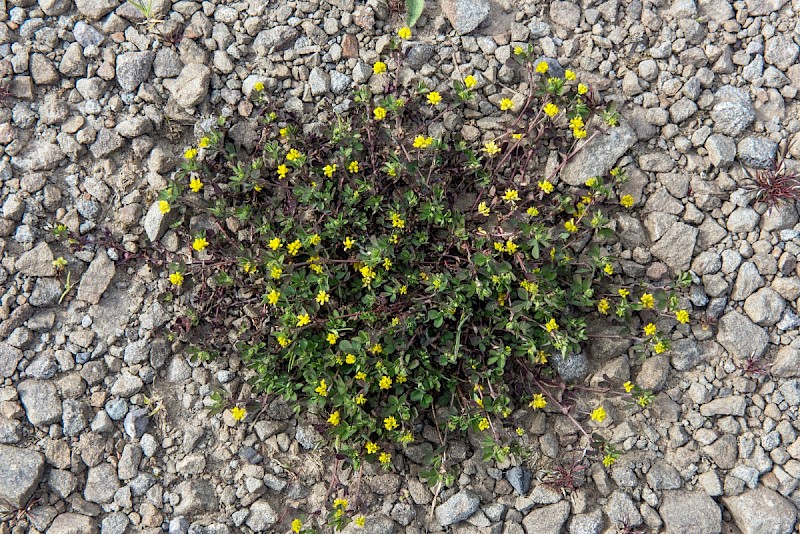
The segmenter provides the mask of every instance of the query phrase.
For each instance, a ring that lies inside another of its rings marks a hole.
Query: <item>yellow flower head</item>
[[[529,216],[534,217],[538,215],[539,214],[539,210],[535,207],[531,206],[526,211],[526,212]]]
[[[598,303],[598,307],[597,305],[598,311],[602,314],[607,314],[610,307],[610,302],[606,299],[601,299]]]
[[[315,390],[315,392],[321,396],[326,397],[328,394],[328,387],[325,379],[321,379],[318,386]]]
[[[624,299],[628,297],[630,293],[627,289],[623,288],[619,288],[621,289],[618,289],[618,294]]]
[[[299,519],[294,519],[291,524],[291,528],[292,532],[298,534],[301,532],[302,526],[302,521]]]
[[[309,238],[309,243],[313,246],[319,245],[322,240],[320,235],[316,233]]]
[[[184,153],[184,158],[188,160],[193,160],[197,155],[198,151],[194,148],[188,148]]]
[[[577,91],[579,95],[585,95],[588,91],[588,86],[582,83],[579,83],[577,87]]]
[[[381,121],[382,120],[386,117],[387,113],[385,108],[378,106],[380,107],[376,107],[373,111],[374,116],[377,121]]]
[[[363,371],[358,371],[354,376],[355,379],[358,380],[366,380],[367,376],[366,373],[362,372]]]
[[[381,74],[387,71],[387,64],[381,61],[376,61],[373,65],[373,70],[374,74]]]
[[[427,96],[427,101],[430,105],[435,106],[437,106],[442,100],[442,96],[436,91],[431,91]]]
[[[587,133],[585,129],[573,129],[573,136],[577,139],[582,139],[586,137]]]
[[[503,98],[500,102],[500,108],[502,111],[513,110],[514,106],[514,105],[513,101],[509,98]]]
[[[559,329],[559,326],[553,317],[545,324],[545,329],[549,332],[551,332]]]
[[[667,347],[666,345],[662,340],[655,345],[654,350],[656,354],[660,354],[664,352]]]
[[[602,462],[604,466],[608,468],[610,467],[616,462],[616,458],[610,454],[606,454],[603,458]]]
[[[276,170],[279,179],[284,179],[287,175],[289,171],[289,170],[288,166],[284,164],[279,164]]]
[[[362,394],[358,394],[355,398],[354,396],[354,401],[358,406],[365,404],[367,401],[366,397]]]
[[[576,80],[576,74],[571,70],[567,69],[565,72],[565,79],[569,81],[572,81]]]
[[[280,238],[276,237],[273,237],[269,242],[269,247],[273,250],[277,250],[281,248],[282,246],[282,242]]]
[[[298,149],[294,148],[290,149],[285,158],[289,161],[294,161],[298,160],[302,158],[302,153],[297,150]]]
[[[391,454],[390,454],[386,452],[382,452],[378,458],[380,463],[384,465],[386,465],[390,463],[391,459]]]
[[[198,144],[199,148],[207,148],[210,144],[211,141],[208,137],[204,136],[199,140]]]
[[[686,324],[688,323],[690,319],[688,311],[684,310],[680,310],[676,312],[676,319],[682,324]]]
[[[544,106],[543,110],[545,114],[552,118],[553,117],[559,113],[559,107],[551,102]]]
[[[471,89],[475,87],[477,85],[477,81],[475,77],[473,75],[469,75],[464,78],[464,84],[467,89]]]
[[[190,180],[189,187],[193,192],[197,193],[202,189],[204,184],[203,183],[198,177],[194,177]]]
[[[293,256],[296,256],[302,248],[302,244],[299,239],[298,241],[297,239],[291,243],[288,244],[287,247],[288,252]]]
[[[541,61],[537,64],[535,69],[537,73],[544,74],[548,73],[549,67],[548,63],[544,61]]]
[[[346,251],[351,249],[355,243],[355,240],[348,236],[343,242],[343,246]]]
[[[238,406],[231,409],[231,414],[234,420],[238,422],[242,421],[246,416],[247,412],[246,409]]]
[[[628,381],[623,384],[623,387],[627,393],[630,393],[634,388],[635,387],[633,383],[629,381]]]
[[[174,272],[169,275],[169,280],[173,285],[177,286],[181,286],[184,280],[184,277],[182,273],[178,272]]]
[[[519,197],[518,190],[514,189],[507,189],[503,197],[504,200],[509,202],[518,201]]]
[[[569,232],[574,233],[578,231],[578,227],[575,223],[573,218],[572,218],[567,221],[564,224],[565,229]]]
[[[262,81],[258,81],[254,83],[253,88],[256,91],[263,91],[264,89],[264,84]]]
[[[529,403],[529,407],[533,408],[534,410],[539,409],[544,409],[547,405],[547,401],[542,393],[538,393],[533,395],[532,401]]]
[[[330,301],[330,295],[325,291],[324,290],[320,290],[317,295],[315,300],[319,305],[323,305]]]
[[[626,208],[630,209],[634,204],[634,198],[630,195],[624,195],[620,200],[620,205],[621,205]]]
[[[278,291],[274,289],[270,291],[271,292],[267,295],[268,303],[271,305],[276,305],[279,301],[281,295],[279,291]]]
[[[297,327],[301,327],[310,324],[311,320],[309,314],[300,314],[302,315],[298,315],[297,326]]]
[[[333,175],[337,169],[337,165],[335,164],[331,165],[329,164],[324,167],[323,171],[325,176],[329,178],[333,176]]]
[[[410,39],[412,35],[411,29],[409,27],[405,26],[401,28],[400,28],[397,33],[400,38],[404,40]]]
[[[654,298],[652,294],[647,293],[643,293],[640,298],[640,301],[643,307],[647,309],[651,309],[654,308]]]
[[[417,135],[414,140],[413,143],[414,148],[423,149],[427,149],[432,145],[433,141],[432,137],[426,137],[422,135]]]
[[[379,446],[375,443],[371,441],[369,441],[365,444],[365,448],[368,454],[373,454],[379,450]]]
[[[483,216],[488,217],[490,213],[490,209],[484,201],[480,202],[477,209],[479,214]]]
[[[282,273],[282,269],[278,267],[272,267],[270,271],[270,275],[272,279],[278,279],[281,277]]]
[[[407,285],[404,285],[399,288],[399,292],[402,296],[403,295],[407,294]]]
[[[613,265],[609,263],[607,263],[604,267],[604,272],[609,275],[613,275],[614,272]]]
[[[590,415],[591,420],[596,422],[601,423],[606,419],[607,414],[603,406],[599,406],[591,412]]]
[[[644,328],[643,330],[645,335],[647,336],[651,336],[655,334],[657,330],[657,329],[656,325],[652,323],[648,323]]]
[[[398,427],[399,426],[394,416],[390,416],[386,418],[385,417],[384,421],[384,425],[385,429],[390,431]]]
[[[330,424],[335,427],[339,425],[341,420],[340,416],[340,412],[337,410],[330,414],[330,415],[327,421]]]
[[[206,248],[207,248],[209,244],[207,240],[203,237],[196,237],[193,242],[192,246],[194,250],[199,251],[197,252],[202,251]]]
[[[351,161],[348,167],[349,172],[354,174],[359,172],[359,165],[358,161]]]
[[[170,212],[171,209],[169,204],[167,201],[161,200],[158,204],[159,210],[162,214],[166,214]]]
[[[482,150],[491,156],[500,153],[502,150],[496,143],[495,141],[491,140],[485,143]]]
[[[490,424],[488,419],[484,417],[479,421],[478,426],[479,430],[483,431],[489,428]]]
[[[354,519],[353,521],[358,527],[363,528],[365,525],[365,516],[361,515],[360,515],[355,518]]]
[[[545,194],[549,194],[553,192],[554,188],[553,184],[548,180],[544,180],[542,181],[538,181],[538,186]]]
[[[388,389],[391,387],[392,383],[392,379],[388,376],[383,375],[380,380],[379,385],[380,389]]]

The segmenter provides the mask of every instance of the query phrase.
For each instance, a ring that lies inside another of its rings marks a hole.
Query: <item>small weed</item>
[[[781,202],[793,202],[800,199],[800,174],[790,171],[786,164],[786,155],[788,151],[788,145],[784,142],[777,156],[770,168],[753,172],[743,166],[744,171],[752,182],[747,188],[750,192],[755,193],[754,202],[765,202],[770,208]]]

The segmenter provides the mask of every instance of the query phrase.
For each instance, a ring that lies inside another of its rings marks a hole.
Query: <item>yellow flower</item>
[[[284,179],[288,173],[289,171],[288,166],[284,164],[280,164],[277,168],[276,171],[279,178],[280,179]]]
[[[335,332],[331,332],[327,334],[327,340],[329,344],[333,345],[337,342],[339,337],[338,334],[334,333]],[[347,363],[352,363],[350,362],[349,362]]]
[[[389,464],[391,460],[391,456],[390,454],[386,452],[382,452],[379,457],[379,462],[384,465],[385,465]]]
[[[301,327],[310,324],[311,320],[309,314],[302,314],[298,316],[297,325],[297,327]]]
[[[574,129],[578,129],[583,128],[584,124],[582,117],[578,116],[576,116],[570,120],[569,125],[570,123],[570,128]]]
[[[374,344],[369,350],[374,354],[379,354],[383,353],[383,348],[381,344],[379,343]]]
[[[644,328],[643,330],[645,335],[647,336],[651,336],[655,334],[657,330],[657,329],[656,325],[652,323],[648,323]]]
[[[315,233],[310,237],[309,241],[312,246],[320,245],[321,241],[321,236],[318,235],[320,234]]]
[[[578,231],[578,228],[574,222],[574,221],[573,217],[564,223],[565,230],[566,229],[569,233],[574,233]]]
[[[525,435],[525,431],[523,428],[519,427],[517,427],[515,431],[517,435],[521,437]]]
[[[487,205],[486,202],[480,202],[477,209],[479,214],[483,216],[488,217],[490,213],[490,209]]]
[[[202,251],[206,248],[207,248],[209,244],[207,240],[203,237],[196,237],[193,242],[192,246],[194,250],[199,251],[197,252]]]
[[[331,165],[329,164],[324,167],[323,171],[325,176],[329,178],[333,176],[333,175],[337,169],[337,165],[335,164]]]
[[[380,389],[388,389],[390,388],[392,383],[392,379],[388,376],[383,375],[380,380],[379,385]]]
[[[166,214],[170,212],[171,209],[169,204],[167,201],[161,200],[158,204],[159,210],[162,214]]]
[[[503,242],[495,242],[494,245],[495,250],[499,252],[504,252],[505,250],[505,246]]]
[[[660,354],[664,352],[667,348],[665,343],[662,341],[660,342],[659,342],[655,345],[654,350],[656,354]]]
[[[576,74],[571,70],[567,69],[565,72],[565,79],[569,81],[573,81],[576,80]]]
[[[264,90],[264,84],[262,81],[258,81],[254,83],[253,88],[255,91],[259,91],[259,92]]]
[[[553,117],[559,113],[559,107],[551,102],[544,106],[543,110],[545,114],[552,118]]]
[[[174,272],[169,275],[169,280],[173,285],[177,286],[181,286],[184,280],[184,277],[182,273],[178,272]]]
[[[613,269],[613,265],[609,263],[607,263],[604,267],[604,272],[609,275],[613,275],[614,270]]]
[[[587,93],[588,91],[588,86],[582,83],[579,83],[577,87],[577,91],[579,95],[583,95]]]
[[[354,376],[356,380],[366,380],[367,376],[364,372],[360,371],[359,371]]]
[[[623,384],[623,387],[627,393],[629,393],[634,389],[634,385],[632,382],[628,381]]]
[[[291,340],[283,334],[279,334],[276,338],[281,347],[285,348],[286,347],[291,343]]]
[[[354,523],[359,527],[362,528],[365,526],[365,516],[361,515],[354,519]]]
[[[351,161],[348,167],[349,172],[354,174],[359,172],[359,165],[358,161]]]
[[[298,149],[294,148],[290,149],[285,158],[289,161],[293,161],[298,160],[302,157],[302,153],[297,150]]]
[[[544,74],[548,72],[549,68],[549,67],[548,63],[544,61],[541,61],[537,64],[535,69],[537,73]]]
[[[345,360],[347,364],[355,364],[356,360],[356,356],[352,354],[347,354]]]
[[[529,403],[529,407],[536,409],[544,409],[547,405],[547,401],[542,393],[538,393],[533,395],[532,401]]]
[[[209,138],[204,136],[199,140],[198,145],[201,148],[207,148],[210,144],[210,140]]]
[[[602,462],[605,467],[610,467],[616,462],[616,458],[609,454],[606,454],[603,458]]]
[[[623,288],[619,288],[621,289],[618,289],[618,294],[624,299],[628,297],[630,293],[627,289]]]
[[[597,305],[598,311],[602,314],[607,314],[610,307],[610,303],[607,299],[603,299],[598,302],[598,307]]]
[[[291,528],[293,533],[299,534],[302,528],[302,521],[299,519],[294,519],[291,524]]]
[[[585,129],[573,129],[573,136],[577,139],[582,139],[586,137],[587,133]]]
[[[269,247],[273,250],[277,250],[281,248],[282,246],[282,242],[280,238],[276,237],[275,237],[269,241]]]
[[[464,78],[464,84],[467,89],[471,89],[475,87],[477,83],[476,79],[473,75],[469,75]]]
[[[366,450],[368,454],[373,454],[379,450],[379,446],[375,443],[371,441],[368,441],[365,446]]]
[[[630,209],[634,204],[634,200],[632,196],[630,195],[624,195],[620,200],[620,204],[624,207]]]
[[[400,28],[397,33],[400,38],[406,40],[411,38],[412,34],[412,33],[409,27],[405,26],[401,28]]]
[[[384,269],[388,271],[391,268],[392,264],[391,260],[388,258],[384,258],[383,263],[383,265]]]
[[[190,180],[189,187],[193,192],[198,193],[203,187],[203,183],[198,177],[194,177]]]
[[[442,100],[442,96],[436,91],[431,91],[427,96],[427,101],[430,105],[435,106],[437,106]]]
[[[394,228],[403,229],[405,228],[405,221],[399,214],[395,212],[391,212],[390,215],[391,223]]]
[[[279,291],[278,291],[274,289],[267,295],[268,303],[271,305],[276,305],[279,301],[281,295]]]
[[[514,243],[512,239],[508,239],[505,245],[505,251],[511,254],[515,253],[518,249],[518,245]]]
[[[688,323],[690,319],[688,311],[684,310],[680,310],[676,312],[676,319],[682,324],[686,324]]]
[[[274,279],[278,279],[281,277],[282,273],[282,269],[278,267],[272,267],[270,273],[271,278]]]
[[[605,419],[607,415],[606,411],[602,406],[598,406],[597,408],[590,413],[590,419],[601,424]]]
[[[188,160],[193,160],[197,155],[198,151],[194,148],[188,148],[184,153],[184,158]]]
[[[407,287],[408,286],[404,285],[399,288],[399,292],[402,296],[403,295],[407,294]]]
[[[330,301],[330,295],[325,291],[324,290],[320,290],[317,295],[315,300],[319,305],[323,305]]]
[[[325,379],[321,379],[318,386],[315,390],[315,392],[321,396],[326,397],[328,394],[328,387]]]
[[[384,119],[386,117],[387,113],[385,108],[379,106],[374,109],[373,112],[375,119],[379,121]]]
[[[544,181],[539,181],[537,185],[545,194],[549,194],[553,192],[554,188],[553,184],[548,180],[542,180]]]
[[[362,394],[358,394],[354,399],[354,401],[358,406],[365,404],[367,401],[366,397]]]
[[[529,207],[526,211],[527,214],[532,217],[536,216],[539,214],[539,210],[535,207],[531,206],[533,207]]]
[[[247,412],[245,408],[240,408],[242,407],[235,406],[235,407],[231,409],[231,414],[234,420],[238,422],[243,420],[246,416]]]
[[[373,65],[373,70],[374,74],[381,74],[387,71],[387,64],[381,61],[376,61]]]
[[[339,425],[341,420],[339,411],[337,410],[330,414],[330,415],[327,421],[330,424],[334,427]]]
[[[385,429],[390,431],[398,427],[399,426],[394,416],[390,416],[386,418],[385,417],[384,421],[384,425]]]
[[[499,153],[503,150],[492,140],[485,142],[482,150],[491,156]]]
[[[279,129],[279,133],[281,137],[287,137],[289,132],[289,131],[288,127],[283,127]]]
[[[484,417],[479,421],[478,426],[479,430],[483,431],[489,428],[490,424],[487,418]]]
[[[502,111],[513,110],[514,106],[514,105],[513,101],[509,98],[503,98],[500,102],[500,108]]]
[[[296,256],[299,252],[302,247],[302,245],[300,241],[298,239],[287,245],[287,249],[289,253],[293,256]]]
[[[545,324],[545,329],[549,332],[551,332],[559,329],[559,326],[553,317]]]
[[[346,237],[343,243],[344,250],[350,250],[355,243],[355,239],[354,241],[350,236]]]
[[[517,201],[519,200],[519,197],[518,190],[514,189],[507,189],[504,194],[503,199],[510,202]]]
[[[654,298],[652,294],[647,293],[643,293],[641,297],[640,296],[640,301],[643,307],[647,309],[652,309],[654,306]]]
[[[433,141],[432,137],[426,137],[421,135],[417,135],[414,140],[413,143],[414,148],[423,149],[429,148],[432,145]]]

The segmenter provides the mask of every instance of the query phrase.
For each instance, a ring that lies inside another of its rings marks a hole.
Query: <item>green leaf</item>
[[[408,27],[412,28],[416,23],[422,12],[424,8],[424,0],[406,0],[406,20]]]

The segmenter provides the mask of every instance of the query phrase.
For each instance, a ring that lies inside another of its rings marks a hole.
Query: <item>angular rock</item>
[[[211,74],[210,68],[201,64],[193,63],[184,66],[179,76],[169,88],[176,102],[183,108],[192,108],[204,100],[208,92]]]
[[[751,262],[744,262],[739,268],[735,282],[731,294],[731,300],[738,301],[744,300],[759,288],[763,287],[765,283],[755,264]]]
[[[191,479],[179,483],[174,492],[178,494],[181,499],[174,511],[176,515],[190,515],[208,512],[215,512],[218,507],[217,496],[211,483],[205,480],[195,479]]]
[[[23,351],[4,342],[0,342],[0,376],[7,378],[11,377],[14,373],[20,360],[23,358]]]
[[[637,141],[636,133],[625,120],[620,120],[619,126],[608,129],[607,135],[599,135],[587,143],[584,147],[563,169],[560,176],[567,184],[576,186],[583,185],[588,178],[605,175],[615,164]]]
[[[795,63],[800,53],[800,46],[794,43],[791,35],[779,33],[767,40],[765,47],[764,58],[766,62],[774,65],[780,70],[785,71]]]
[[[61,283],[57,280],[53,278],[38,278],[35,284],[28,302],[31,306],[38,307],[46,307],[54,305],[58,302],[63,291]]]
[[[700,408],[701,415],[708,417],[723,415],[743,416],[745,414],[746,404],[745,398],[741,396],[730,396],[721,398],[714,399],[707,403],[703,404]]]
[[[115,264],[108,256],[104,249],[100,249],[96,253],[94,258],[86,271],[82,277],[77,294],[77,299],[93,304],[97,304],[111,281],[116,272]]]
[[[488,0],[442,0],[441,5],[442,13],[445,15],[456,32],[462,35],[467,34],[478,28],[488,15],[490,10],[490,5]]]
[[[708,153],[708,156],[712,164],[716,167],[724,168],[733,163],[736,155],[736,145],[733,139],[727,136],[719,134],[714,134],[708,137],[704,145]]]
[[[793,532],[797,517],[797,510],[791,502],[777,492],[760,485],[753,489],[747,490],[737,496],[723,497],[722,501],[732,515],[735,525],[741,530],[742,534],[789,534]]]
[[[527,494],[530,488],[532,480],[532,473],[526,466],[516,466],[505,473],[505,477],[518,494],[523,496]]]
[[[136,92],[143,83],[147,80],[155,57],[153,52],[127,52],[117,57],[116,64],[116,75],[117,81],[124,92]]]
[[[124,140],[117,132],[103,127],[99,132],[94,142],[90,147],[90,151],[95,158],[100,159],[107,157],[121,148],[124,144]]]
[[[51,170],[58,166],[59,163],[64,160],[65,156],[59,145],[41,140],[33,140],[27,144],[25,149],[18,155],[11,158],[11,165],[24,173],[25,172],[31,172]]]
[[[62,416],[62,403],[55,386],[52,382],[35,380],[25,380],[17,386],[21,401],[25,409],[26,415],[31,424],[37,427],[59,422]]]
[[[775,359],[770,369],[770,374],[775,377],[782,378],[791,378],[800,376],[800,350],[790,346],[782,346],[778,351]]]
[[[722,529],[722,514],[719,505],[704,491],[670,490],[672,491],[664,491],[659,508],[659,514],[664,522],[665,534],[718,534]]]
[[[42,54],[31,54],[30,61],[30,68],[31,76],[35,84],[40,86],[56,84],[60,79],[58,71],[47,57]]]
[[[774,141],[766,138],[750,136],[743,139],[737,145],[738,157],[742,164],[747,167],[759,169],[768,169],[774,164],[778,146]]]
[[[436,518],[440,526],[448,526],[465,520],[478,510],[480,503],[480,498],[471,492],[463,490],[448,499],[448,500],[436,507],[435,512]]]
[[[664,235],[651,249],[651,253],[672,268],[676,270],[684,271],[689,269],[698,234],[698,229],[678,221],[674,223]]]
[[[755,112],[751,103],[749,101],[734,100],[721,102],[714,106],[711,112],[711,117],[714,122],[714,131],[729,136],[734,137],[738,135],[748,128],[755,118]]]
[[[54,520],[47,532],[49,534],[98,534],[97,520],[92,517],[72,512],[59,514]],[[105,527],[102,532],[106,532]]]
[[[45,458],[41,453],[25,448],[21,448],[5,445],[0,445],[0,494],[0,499],[8,501],[14,507],[24,508],[27,504],[28,500],[36,489],[44,471]]]
[[[75,0],[79,13],[91,19],[95,20],[99,19],[119,6],[120,2],[117,0]]]
[[[32,249],[26,252],[16,260],[15,267],[20,273],[31,276],[54,276],[56,272],[55,267],[53,264],[54,258],[51,250],[49,246],[46,242],[42,242]]]
[[[744,311],[752,321],[762,326],[771,326],[779,321],[786,306],[784,299],[775,291],[769,288],[761,288],[746,299],[744,306]]]
[[[568,519],[571,507],[568,501],[561,501],[554,504],[537,508],[532,511],[525,516],[522,523],[526,533],[549,534],[559,534],[563,526]]]
[[[99,465],[89,468],[83,494],[85,499],[90,502],[99,503],[110,503],[113,499],[115,493],[120,486],[119,480],[117,476],[117,470],[110,463],[102,463]]]
[[[266,532],[278,521],[278,516],[266,500],[261,499],[250,505],[250,513],[245,523],[249,527],[255,532]]]
[[[760,219],[759,214],[753,209],[749,207],[738,207],[728,217],[726,224],[728,231],[736,233],[743,232],[750,232],[757,226]]]
[[[85,48],[90,45],[99,45],[103,42],[104,38],[103,34],[98,31],[92,26],[81,20],[80,20],[75,23],[73,30],[73,35],[80,46]]]
[[[265,56],[276,51],[281,51],[289,48],[294,41],[300,34],[298,30],[287,25],[283,25],[261,31],[256,37],[253,43],[252,48],[258,56]]]

